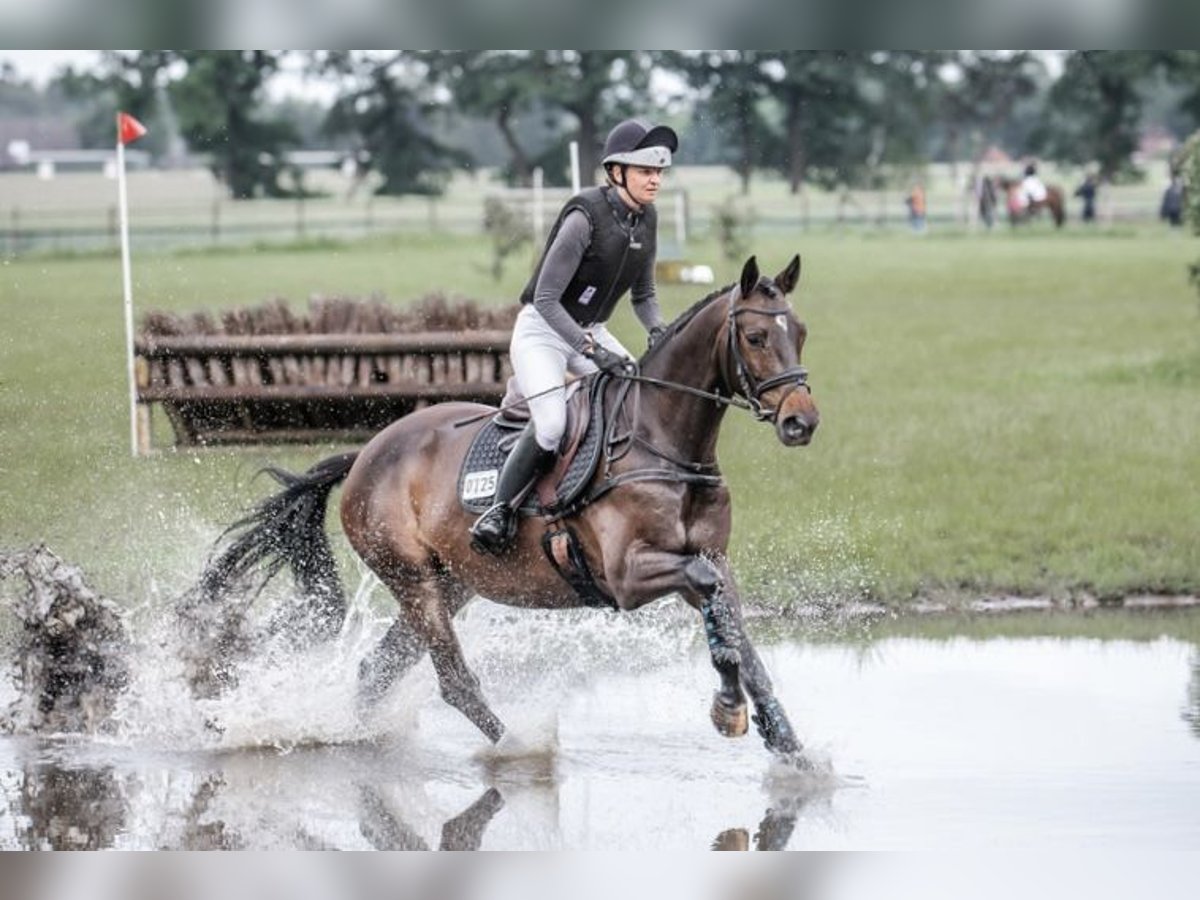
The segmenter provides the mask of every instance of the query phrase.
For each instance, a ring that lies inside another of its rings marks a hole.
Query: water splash
[[[129,682],[129,642],[120,607],[88,586],[80,569],[64,562],[43,545],[21,551],[0,554],[0,582],[19,582],[15,593],[3,595],[21,625],[11,677],[17,692],[0,724],[8,732],[53,733],[97,732],[110,727],[114,704]]]
[[[26,637],[17,649],[19,677],[11,679],[10,731],[27,734],[81,733],[105,742],[174,751],[264,748],[287,753],[299,748],[371,742],[451,744],[475,749],[474,761],[507,777],[531,783],[552,777],[559,744],[558,712],[574,693],[606,675],[643,673],[670,666],[697,646],[701,636],[694,614],[680,601],[668,601],[633,615],[594,611],[517,611],[483,602],[470,605],[455,621],[461,643],[488,696],[508,726],[508,738],[490,748],[460,715],[441,701],[432,666],[424,659],[398,683],[364,721],[357,705],[358,664],[375,647],[393,621],[393,601],[363,566],[342,627],[333,640],[306,646],[269,627],[273,605],[297,602],[293,596],[263,598],[255,605],[236,597],[207,607],[153,590],[129,611],[89,589],[80,571],[43,548],[4,557],[3,575],[22,574],[26,591],[12,600]]]

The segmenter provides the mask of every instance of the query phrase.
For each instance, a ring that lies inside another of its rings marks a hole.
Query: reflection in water
[[[754,850],[759,851],[775,851],[787,849],[796,825],[797,816],[808,799],[809,795],[800,795],[782,800],[777,798],[767,810],[759,824],[754,836]],[[732,828],[724,830],[713,840],[712,849],[719,851],[746,851],[750,849],[750,834],[745,828]]]
[[[0,834],[0,849],[32,850],[45,849],[68,850],[130,848],[174,850],[325,849],[432,850],[424,833],[430,832],[426,799],[402,784],[376,784],[357,779],[344,807],[322,809],[318,817],[302,796],[297,809],[260,806],[261,794],[274,794],[282,787],[301,794],[305,780],[288,771],[284,757],[273,782],[236,785],[237,779],[212,771],[189,773],[185,768],[164,772],[145,767],[133,773],[116,764],[87,765],[78,761],[61,761],[63,746],[47,745],[17,773],[8,772],[7,808],[0,822],[13,823],[11,831]],[[798,817],[812,794],[790,797],[773,796],[752,836],[746,828],[727,828],[711,844],[715,850],[787,850]],[[507,805],[500,789],[488,786],[460,812],[441,822],[437,850],[479,850],[489,827]],[[507,783],[504,790],[525,806],[548,788],[547,784]],[[353,825],[321,834],[315,820],[333,816]],[[175,787],[166,796],[154,786],[175,781]],[[671,829],[682,823],[641,823],[646,826]],[[263,819],[273,822],[275,834],[268,834]],[[549,786],[553,792],[562,792],[562,784]],[[702,804],[703,790],[697,790],[695,799]]]
[[[15,846],[7,849],[42,850],[91,850],[111,848],[125,828],[128,809],[124,790],[111,767],[87,768],[62,768],[50,763],[32,765],[21,773],[16,798],[10,797],[9,815],[17,824],[14,830]]]
[[[212,805],[225,783],[222,776],[214,774],[203,778],[195,790],[183,816],[184,825],[178,849],[193,850],[238,850],[246,848],[246,844],[237,832],[230,828],[220,819],[208,820]],[[177,849],[165,847],[161,849]]]
[[[429,850],[429,846],[394,811],[375,788],[360,785],[360,830],[374,848],[380,850]],[[439,850],[479,850],[484,831],[495,815],[503,806],[503,799],[496,788],[488,788],[474,803],[443,825]]]
[[[1200,648],[1194,651],[1190,667],[1191,675],[1188,685],[1187,698],[1187,703],[1183,714],[1185,719],[1189,724],[1193,733],[1200,739]]]

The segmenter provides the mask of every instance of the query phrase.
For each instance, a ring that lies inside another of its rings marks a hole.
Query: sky
[[[87,68],[97,63],[100,57],[100,51],[92,50],[0,50],[0,64],[11,62],[20,75],[42,86],[61,68],[69,64],[81,68]],[[284,71],[269,84],[268,93],[276,100],[291,96],[328,102],[336,92],[336,87],[328,83],[319,83],[313,79],[306,79],[297,71],[291,73]],[[1062,72],[1062,51],[1034,51],[1041,55],[1052,75],[1056,76]],[[678,86],[673,83],[661,86],[666,94]]]
[[[33,81],[39,85],[44,85],[55,73],[58,69],[70,63],[78,67],[89,67],[99,59],[99,52],[94,50],[0,50],[0,64],[10,61],[20,75]]]
[[[42,87],[64,66],[73,64],[76,68],[87,69],[97,64],[100,58],[100,50],[0,50],[0,66],[7,61],[12,64],[21,77],[31,80]],[[298,72],[290,73],[285,70],[271,81],[268,92],[273,99],[281,99],[287,96],[297,96],[317,100],[331,100],[336,88],[328,83],[317,84],[313,79],[306,79]]]

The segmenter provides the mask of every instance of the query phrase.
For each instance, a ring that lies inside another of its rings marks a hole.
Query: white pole
[[[138,457],[138,448],[133,327],[133,313],[128,228],[126,174],[124,144],[118,139],[117,145],[119,206],[125,323],[126,339],[128,386],[129,390],[131,452],[134,457]]]
[[[572,141],[569,146],[570,154],[571,175],[573,195],[579,193],[581,186],[579,155],[578,142]]]
[[[535,247],[535,252],[538,251],[544,238],[544,175],[542,167],[537,167],[533,170],[532,179],[532,196],[533,208],[532,212],[533,234],[533,239]]]

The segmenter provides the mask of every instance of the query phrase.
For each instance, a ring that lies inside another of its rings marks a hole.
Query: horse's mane
[[[700,312],[718,298],[724,296],[734,287],[734,282],[716,290],[702,298],[668,324],[660,340],[640,358],[639,364],[643,365],[649,360]]]

